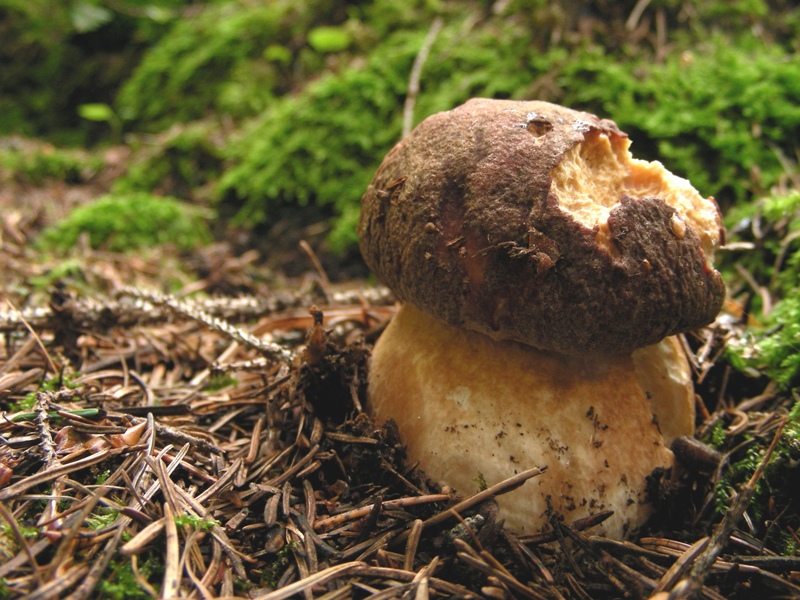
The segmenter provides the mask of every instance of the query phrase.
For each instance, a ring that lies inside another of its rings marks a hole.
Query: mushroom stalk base
[[[652,506],[647,500],[646,479],[656,467],[671,468],[674,460],[652,411],[663,410],[669,437],[693,433],[693,397],[688,366],[674,339],[639,351],[639,356],[568,357],[511,342],[497,342],[483,335],[449,326],[405,303],[384,332],[374,350],[369,379],[370,408],[378,421],[395,420],[407,449],[409,462],[418,462],[427,476],[466,495],[477,491],[481,477],[490,485],[531,467],[548,467],[545,473],[498,499],[507,526],[521,533],[539,532],[556,512],[569,521],[610,509],[615,514],[592,531],[618,540],[634,533],[652,513]]]

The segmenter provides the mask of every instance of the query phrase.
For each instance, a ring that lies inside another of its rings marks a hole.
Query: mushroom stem
[[[668,437],[693,433],[693,397],[688,363],[674,340],[669,338],[657,345],[636,351],[638,355],[570,357],[512,342],[497,342],[482,334],[450,326],[406,303],[402,306],[377,343],[372,359],[369,381],[370,406],[378,421],[393,419],[397,423],[412,463],[419,461],[428,477],[470,494],[483,476],[490,484],[532,467],[547,467],[547,472],[500,499],[501,514],[511,528],[527,534],[540,530],[554,511],[571,520],[611,509],[615,513],[595,531],[619,539],[638,529],[653,511],[646,497],[646,478],[657,467],[670,468],[674,456],[665,444],[657,422],[667,423]]]

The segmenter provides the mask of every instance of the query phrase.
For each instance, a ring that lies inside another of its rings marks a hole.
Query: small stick
[[[410,76],[407,95],[404,106],[402,138],[405,138],[411,131],[415,101],[418,93],[422,69],[426,60],[442,26],[443,22],[441,17],[437,17],[433,22],[420,49],[415,59]]]
[[[309,463],[319,450],[320,446],[319,443],[310,449],[307,454],[291,467],[290,467],[280,475],[266,482],[267,485],[273,486],[277,486],[287,482],[295,476],[303,467]]]
[[[94,491],[74,520],[74,525],[67,530],[51,560],[45,572],[45,576],[48,580],[56,576],[56,570],[68,561],[67,553],[73,552],[74,548],[72,542],[78,534],[83,523],[89,516],[103,496],[107,493],[108,489],[104,484]]]
[[[191,304],[172,296],[155,292],[147,292],[132,288],[126,288],[119,294],[132,297],[140,301],[145,301],[157,306],[163,307],[202,323],[208,328],[223,334],[242,345],[256,350],[266,357],[277,362],[291,362],[295,354],[277,344],[262,340],[223,320]]]
[[[16,483],[0,491],[0,502],[14,498],[29,489],[38,485],[58,478],[63,475],[74,472],[103,461],[111,455],[120,453],[109,450],[102,450],[85,458],[27,476]]]
[[[599,524],[603,522],[613,515],[613,511],[607,510],[589,516],[578,519],[570,523],[569,526],[572,530],[579,531],[583,531]],[[525,544],[541,544],[558,540],[558,535],[554,529],[540,534],[531,534],[518,537],[519,541]]]
[[[366,506],[361,507],[330,517],[323,519],[318,519],[314,524],[314,529],[323,532],[328,531],[339,525],[351,520],[365,517],[371,513],[374,505],[371,504]],[[436,502],[443,502],[449,500],[450,496],[443,494],[434,494],[420,497],[410,497],[385,501],[381,504],[385,510],[389,510],[422,504]]]
[[[296,521],[299,528],[305,535],[305,539],[320,548],[324,555],[336,559],[341,557],[341,553],[327,543],[316,533],[307,519],[304,515],[296,511],[292,510],[293,517]]]
[[[559,600],[564,600],[561,595],[555,587],[555,580],[552,574],[537,555],[533,551],[523,544],[510,532],[504,531],[503,534],[509,544],[519,552],[522,558],[530,562],[538,575],[544,582],[550,592]]]
[[[305,517],[311,529],[316,519],[316,502],[315,491],[311,482],[307,479],[303,479],[303,487],[305,503]]]
[[[782,264],[789,248],[792,242],[800,236],[800,229],[785,236],[781,242],[780,249],[775,259],[773,266],[773,271],[768,288],[774,290],[777,288],[777,281],[778,277],[781,272]]]
[[[429,596],[429,583],[430,577],[436,570],[440,560],[437,555],[429,564],[424,567],[417,573],[412,581],[412,585],[416,585],[415,600],[428,600]]]
[[[326,302],[330,302],[332,295],[332,288],[330,280],[322,265],[322,264],[318,257],[310,245],[306,240],[301,240],[299,243],[300,248],[305,252],[311,262],[319,277],[322,290],[325,296]]]
[[[175,517],[170,502],[164,502],[163,505],[166,540],[166,553],[163,583],[161,593],[161,597],[166,599],[178,597],[180,590],[180,541],[177,526],[175,522]]]
[[[391,579],[410,582],[414,580],[417,574],[403,570],[380,567],[363,566],[357,570],[359,575]],[[450,596],[457,596],[461,598],[476,598],[477,596],[462,585],[432,577],[429,579],[429,586]]]
[[[423,528],[423,521],[420,519],[416,519],[413,523],[408,539],[404,559],[403,569],[407,571],[413,571],[413,567],[417,549],[420,538]]]
[[[601,550],[601,564],[607,568],[613,570],[618,578],[622,582],[627,589],[650,593],[656,587],[657,582],[652,579],[633,569],[604,550]]]
[[[494,577],[513,592],[531,600],[544,600],[544,597],[538,594],[533,590],[520,582],[514,577],[510,575],[504,570],[499,570],[482,558],[477,558],[471,553],[461,551],[457,553],[458,558],[468,566],[485,574]]]
[[[240,578],[246,579],[246,574],[242,560],[243,559],[253,562],[251,558],[241,553],[234,548],[223,527],[213,521],[211,527],[211,532],[216,541],[222,548],[228,556],[235,572]],[[208,517],[208,511],[198,503],[196,499],[180,487],[173,484],[172,490],[177,498],[179,498],[189,510],[187,512],[193,512],[204,519]]]
[[[772,311],[773,303],[768,288],[760,285],[758,283],[750,272],[740,264],[736,263],[734,266],[738,273],[753,290],[762,299],[762,314],[766,317]]]
[[[25,358],[33,349],[37,344],[37,338],[30,336],[14,353],[13,355],[6,359],[4,363],[0,368],[0,381],[6,382],[3,377],[12,372],[21,360]],[[41,368],[41,373],[37,372],[32,375],[29,370],[27,374],[20,372],[20,376],[26,379],[30,377],[30,383],[43,377],[46,371]],[[6,313],[0,313],[0,324],[2,320],[6,315]],[[19,315],[22,324],[26,322],[19,313],[13,313]],[[25,385],[18,378],[15,383],[19,385]],[[7,333],[9,332],[0,329],[0,332]]]
[[[35,396],[36,399],[34,408],[36,425],[41,439],[40,444],[44,457],[46,468],[54,468],[61,464],[57,456],[55,443],[50,432],[50,415],[48,414],[47,397],[46,392],[37,392]]]
[[[52,579],[48,582],[25,596],[29,600],[48,600],[63,597],[63,594],[79,581],[85,577],[90,569],[84,564],[80,565],[76,565],[71,568],[67,568],[58,578]]]
[[[119,327],[128,327],[157,324],[175,318],[175,312],[142,300],[131,302],[111,300],[76,299],[71,309],[73,320],[87,330],[106,328],[110,322]],[[230,298],[187,299],[182,302],[222,318],[252,319],[274,314],[290,309],[298,309],[312,304],[306,293],[276,294],[266,298],[249,296]],[[58,318],[50,307],[29,307],[21,310],[0,310],[0,333],[16,332],[24,329],[53,330],[58,326]],[[363,305],[365,301],[371,305],[386,306],[394,303],[394,298],[387,287],[375,287],[337,291],[332,292],[331,301],[334,305]],[[24,356],[28,354],[38,337],[29,339],[9,362],[0,368],[0,374],[7,372]],[[330,307],[321,307],[328,313]]]
[[[635,30],[638,25],[641,18],[651,1],[652,0],[639,0],[630,14],[625,24],[626,30],[630,32]]]
[[[162,518],[149,524],[121,547],[120,552],[123,556],[128,556],[142,552],[148,544],[157,538],[161,533],[165,526],[165,519]]]
[[[248,452],[243,462],[248,465],[252,464],[256,460],[262,442],[261,435],[266,418],[264,414],[261,418],[256,420],[251,434],[250,435],[250,442]]]
[[[2,295],[11,310],[11,315],[17,315],[24,326],[30,332],[32,337],[34,338],[41,349],[50,369],[54,374],[58,373],[58,370],[50,355],[41,339],[24,315],[18,310],[8,297]]]
[[[330,567],[272,592],[255,597],[256,600],[282,600],[304,591],[323,584],[361,569],[366,565],[362,562],[351,562]]]
[[[504,494],[518,488],[528,480],[545,472],[547,467],[536,467],[522,472],[496,484],[458,503],[449,509],[430,518],[423,522],[423,528],[440,523],[454,516],[455,514],[468,509],[492,497]]]
[[[196,501],[201,504],[207,500],[221,493],[229,487],[242,466],[243,462],[242,458],[236,458],[233,462],[217,480],[208,488],[196,497]]]

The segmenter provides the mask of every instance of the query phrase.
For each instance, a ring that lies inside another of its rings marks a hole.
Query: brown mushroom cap
[[[721,219],[714,199],[703,199],[687,181],[672,175],[660,164],[631,159],[628,139],[613,122],[547,103],[475,99],[456,109],[429,117],[388,154],[363,197],[359,230],[363,257],[376,274],[397,296],[449,324],[479,331],[497,340],[506,339],[567,354],[622,353],[654,343],[667,336],[702,326],[713,320],[724,300],[724,284],[712,264],[714,251],[722,241]]]

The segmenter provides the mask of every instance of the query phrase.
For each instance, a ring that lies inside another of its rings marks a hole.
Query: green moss
[[[138,585],[131,567],[130,560],[111,561],[110,570],[105,573],[96,590],[96,597],[100,600],[148,600],[152,597]],[[164,570],[163,561],[160,556],[150,552],[144,561],[140,559],[138,571],[157,590],[160,585],[160,580]]]
[[[103,167],[103,161],[101,157],[77,150],[63,149],[48,145],[34,145],[34,147],[24,147],[23,143],[15,144],[13,142],[0,149],[0,171],[5,171],[9,173],[11,178],[21,183],[42,184],[49,180],[55,180],[70,183],[80,183],[91,178]]]
[[[778,235],[765,241],[776,257],[781,256],[779,272],[770,274],[774,279],[774,287],[784,294],[791,294],[800,283],[800,232],[800,191],[795,191],[787,194],[770,197],[763,202],[762,209],[764,217],[767,221],[776,224],[774,228]]]
[[[173,244],[180,248],[189,248],[210,241],[210,235],[201,211],[170,197],[158,197],[143,193],[107,196],[76,209],[61,222],[45,230],[37,241],[44,248],[66,251],[75,246],[80,235],[88,235],[90,245],[94,248],[101,248],[112,251],[122,251],[163,244]]]
[[[348,48],[352,42],[352,37],[346,28],[341,27],[323,26],[312,28],[308,33],[308,42],[316,51],[324,53],[333,53],[342,51]]]
[[[779,532],[776,536],[776,550],[779,555],[784,556],[796,556],[800,555],[800,545],[795,537],[788,533],[784,532]]]
[[[36,392],[31,392],[18,401],[9,404],[9,410],[14,413],[19,412],[24,412],[32,410],[36,402]]]
[[[177,195],[183,197],[189,197],[220,176],[222,168],[222,156],[219,126],[213,121],[201,121],[183,125],[176,125],[160,135],[136,140],[133,144],[134,154],[128,165],[126,173],[114,182],[112,189],[115,194],[125,194],[133,192],[156,192],[161,195]]]
[[[399,137],[401,126],[399,108],[406,83],[405,78],[421,41],[421,35],[398,35],[384,52],[373,57],[365,67],[353,67],[338,75],[330,74],[311,84],[300,95],[283,99],[262,117],[252,123],[243,137],[229,147],[232,166],[221,178],[217,193],[225,200],[224,212],[236,211],[235,222],[252,226],[266,222],[282,207],[312,203],[330,208],[331,212],[341,214],[356,206],[384,154]],[[352,233],[340,244],[353,243],[355,239]]]
[[[781,389],[787,389],[800,384],[800,288],[796,288],[791,294],[779,302],[767,317],[763,317],[759,325],[750,327],[743,337],[729,341],[726,351],[731,364],[736,368],[744,372],[763,373],[776,382]]]
[[[744,268],[757,283],[768,289],[775,305],[765,316],[760,297],[754,297],[750,309],[754,318],[744,337],[729,342],[727,350],[730,361],[739,370],[765,373],[783,388],[789,388],[800,383],[800,258],[800,191],[765,198],[739,207],[728,214],[727,223],[733,234],[733,241],[750,243],[753,249],[741,255],[734,255],[726,264],[727,280],[736,281],[737,275],[732,263],[734,259],[739,268]],[[756,236],[753,232],[756,223],[755,229],[764,232]]]
[[[303,53],[305,33],[319,20],[335,19],[338,12],[336,4],[319,0],[304,2],[281,0],[270,2],[249,2],[245,0],[208,3],[190,17],[182,19],[150,50],[121,90],[117,100],[118,111],[125,119],[132,120],[150,131],[161,129],[173,123],[197,120],[211,113],[242,117],[256,114],[267,107],[274,97],[290,88],[297,73],[306,76],[324,67],[323,56]],[[279,60],[274,60],[276,47],[286,48]]]
[[[70,389],[76,389],[81,386],[73,382],[70,377],[64,376],[51,378],[40,383],[38,391],[47,392],[55,392],[59,390],[63,387]],[[9,410],[12,412],[20,412],[31,411],[35,405],[37,391],[26,394],[20,401],[9,403]]]
[[[748,203],[783,182],[795,156],[800,118],[800,13],[785,3],[763,0],[712,0],[702,3],[659,2],[647,7],[641,22],[644,27],[658,9],[668,29],[667,46],[656,47],[625,29],[632,8],[626,3],[591,3],[579,11],[553,0],[513,0],[506,2],[435,0],[368,0],[354,4],[335,0],[253,2],[234,0],[195,3],[177,20],[182,0],[148,0],[148,8],[167,8],[168,18],[130,21],[134,38],[153,43],[114,99],[107,93],[71,102],[75,107],[110,105],[130,130],[160,132],[156,138],[138,137],[138,152],[114,192],[146,191],[185,197],[202,197],[213,186],[224,216],[236,215],[235,223],[254,226],[267,223],[283,213],[314,203],[331,219],[331,239],[338,249],[354,245],[359,199],[381,159],[399,138],[410,69],[435,16],[444,21],[423,70],[413,122],[477,96],[551,100],[615,119],[635,140],[634,153],[643,158],[662,160],[669,169],[688,178],[706,195],[714,195],[725,208]],[[26,25],[46,56],[55,51],[46,33],[64,42],[77,27],[68,11],[47,0],[33,0],[38,9],[52,8],[52,26],[18,0],[0,0],[0,10],[27,15],[11,27],[18,42]],[[83,15],[101,31],[123,22],[118,4]],[[50,76],[64,66],[63,58],[52,57],[53,64],[41,69]],[[41,105],[53,105],[53,89]]]
[[[775,308],[765,320],[765,332],[757,338],[754,345],[755,352],[750,361],[764,371],[782,387],[789,387],[797,384],[800,373],[800,288],[797,288],[792,294],[777,304]]]
[[[174,520],[177,526],[182,527],[186,526],[195,529],[203,531],[209,531],[220,524],[220,522],[213,519],[200,517],[184,513],[180,515],[175,516]]]
[[[729,507],[738,486],[746,482],[752,475],[759,464],[764,453],[765,446],[757,444],[751,444],[742,458],[732,463],[727,471],[715,488],[714,493],[714,508],[718,515],[722,516]],[[756,492],[757,497],[763,495],[764,480],[762,479],[757,483]]]
[[[212,377],[204,388],[203,388],[205,392],[213,392],[238,384],[238,379],[228,374],[223,373]]]
[[[108,527],[116,521],[119,515],[119,511],[102,507],[96,510],[97,512],[90,515],[86,520],[87,527],[91,530],[99,530]]]
[[[68,258],[59,262],[40,275],[32,277],[27,282],[33,290],[46,290],[58,282],[69,281],[73,283],[77,282],[84,283],[84,270],[85,262],[78,258]]]
[[[722,420],[718,420],[714,425],[705,441],[717,450],[722,449],[725,445],[727,440],[725,426]]]
[[[19,525],[18,529],[23,538],[28,539],[34,539],[38,538],[41,530],[37,527],[31,526],[27,526]],[[10,526],[6,524],[0,526],[4,532],[8,535],[13,535],[13,533]]]
[[[275,558],[264,570],[261,578],[262,584],[271,588],[276,588],[277,584],[287,565],[292,558],[292,554],[299,544],[293,541],[286,544],[275,553]]]

